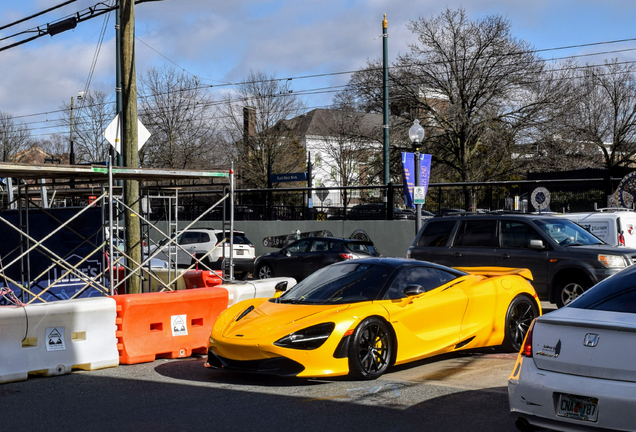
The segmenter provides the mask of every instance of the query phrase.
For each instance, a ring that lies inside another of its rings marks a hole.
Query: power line
[[[37,17],[67,5],[73,3],[78,0],[69,0],[65,2],[57,5],[45,10],[29,16],[0,27],[0,31],[13,26],[29,20]]]

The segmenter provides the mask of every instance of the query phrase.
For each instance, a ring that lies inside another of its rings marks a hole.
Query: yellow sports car
[[[452,351],[502,345],[512,350],[519,350],[530,324],[542,311],[534,289],[529,281],[532,277],[529,270],[491,267],[455,269],[416,260],[392,258],[369,258],[342,262],[320,269],[285,293],[286,282],[277,285],[278,296],[270,299],[250,299],[232,306],[219,315],[211,332],[207,366],[222,369],[305,377],[350,375],[354,379],[374,379],[382,375],[392,364],[400,364]]]

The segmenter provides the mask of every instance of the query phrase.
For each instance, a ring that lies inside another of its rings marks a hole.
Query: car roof
[[[363,258],[352,261],[347,260],[333,265],[339,265],[345,263],[369,263],[389,266],[396,269],[403,267],[407,267],[415,265],[419,265],[446,271],[451,271],[460,274],[465,274],[465,272],[438,264],[426,261],[416,260],[407,258],[393,257],[371,257],[367,258]]]
[[[437,215],[433,218],[429,219],[429,221],[443,219],[476,219],[531,219],[535,220],[542,219],[554,219],[559,217],[552,214],[539,214],[517,213],[462,213],[443,215]]]
[[[303,240],[334,240],[338,242],[348,243],[352,242],[369,244],[373,244],[373,242],[372,241],[356,239],[349,238],[331,237],[304,237],[294,241]]]
[[[179,231],[179,234],[186,232],[206,231],[210,231],[216,234],[217,233],[221,233],[230,230],[222,230],[214,228],[206,227],[197,227],[195,228],[189,228],[185,230]],[[244,235],[244,231],[233,230],[234,234],[239,234]]]

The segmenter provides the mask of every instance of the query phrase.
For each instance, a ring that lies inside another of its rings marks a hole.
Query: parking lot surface
[[[350,381],[346,379],[316,380],[240,374],[208,369],[203,366],[204,357],[170,360],[86,372],[80,371],[65,376],[45,378],[31,377],[26,381],[0,385],[0,402],[5,413],[0,430],[101,431],[190,431],[195,429],[244,431],[261,430],[345,431],[368,429],[380,431],[515,431],[514,422],[508,414],[506,382],[517,355],[485,350],[481,352],[447,355],[395,368],[380,379],[373,381]]]
[[[55,431],[190,431],[194,430],[235,431],[273,430],[282,431],[347,431],[369,429],[376,431],[515,431],[514,420],[509,414],[507,395],[507,379],[514,365],[516,353],[504,353],[494,349],[482,349],[477,351],[448,354],[392,368],[379,379],[372,381],[351,381],[346,378],[328,379],[304,379],[235,373],[204,368],[205,356],[173,360],[160,359],[153,362],[92,371],[78,371],[59,377],[30,377],[26,381],[0,385],[0,403],[3,407],[0,431],[40,430]],[[549,312],[555,306],[543,302],[544,312]]]

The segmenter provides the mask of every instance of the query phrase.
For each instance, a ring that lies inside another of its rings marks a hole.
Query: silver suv
[[[168,251],[168,239],[163,239],[157,246],[149,248],[151,255],[158,247],[162,251],[155,257],[169,262],[170,252],[176,251],[176,266],[185,267],[192,265],[194,257],[201,259],[201,262],[210,268],[216,270],[222,269],[228,271],[230,251],[230,240],[226,232],[218,229],[206,228],[193,228],[179,233],[176,241],[182,247],[176,247],[173,243]],[[233,237],[233,254],[234,274],[237,279],[244,279],[254,270],[255,248],[243,231],[235,231]],[[224,245],[214,248],[226,238]]]

